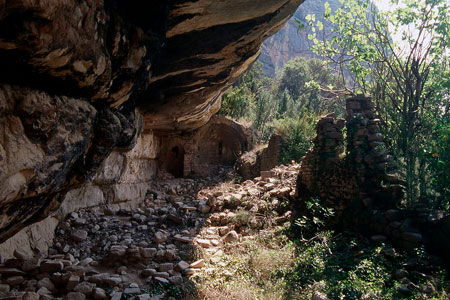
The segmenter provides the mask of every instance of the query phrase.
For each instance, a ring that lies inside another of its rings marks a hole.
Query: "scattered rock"
[[[163,243],[167,241],[168,240],[168,236],[165,232],[159,231],[157,233],[156,231],[154,238],[155,236],[155,242],[161,244],[159,243]]]
[[[93,283],[87,282],[83,282],[78,284],[74,287],[73,291],[76,292],[82,293],[86,295],[90,295],[92,292],[95,286]]]
[[[93,290],[92,297],[95,299],[99,300],[103,299],[107,299],[108,298],[104,289],[100,288],[96,288]]]
[[[69,292],[65,298],[67,300],[84,300],[86,299],[86,295],[82,293],[78,292]]]
[[[135,298],[133,299],[138,300],[152,300],[153,298],[148,294],[143,294],[135,296]]]
[[[49,260],[51,261],[45,261],[41,263],[40,268],[41,272],[47,273],[51,273],[60,272],[63,270],[64,266],[64,264],[60,261],[53,261]]]
[[[36,285],[38,289],[42,287],[44,287],[48,289],[49,291],[53,292],[55,289],[55,287],[53,283],[50,279],[50,278],[45,277],[38,281]]]
[[[36,300],[43,299],[43,297],[41,298],[41,297],[38,293],[32,292],[27,292],[22,296],[22,300]]]
[[[71,236],[72,240],[73,240],[77,242],[81,242],[85,240],[86,240],[87,236],[88,236],[88,232],[84,230],[74,230],[71,232]]]
[[[20,260],[23,261],[27,260],[28,256],[27,254],[17,249],[15,249],[13,254],[14,256],[15,257]]]
[[[185,275],[189,275],[187,276],[195,274],[196,270],[197,269],[192,268],[188,268],[186,269],[185,269],[183,273]]]
[[[327,296],[317,291],[316,291],[311,298],[311,300],[330,300]]]
[[[176,271],[181,272],[188,268],[189,266],[189,264],[188,263],[184,261],[181,261],[177,263],[174,268]]]
[[[6,279],[6,284],[11,285],[9,286],[14,286],[22,284],[24,281],[24,277],[22,276],[11,276]]]
[[[177,285],[181,285],[183,283],[183,279],[181,275],[175,275],[177,276],[173,276],[169,278],[169,280],[172,284]]]
[[[179,241],[185,243],[193,242],[192,241],[192,239],[188,237],[186,237],[179,235],[175,235],[174,238],[174,240]]]
[[[22,271],[16,268],[0,267],[0,274],[7,276],[21,275],[25,275],[25,272]]]
[[[50,295],[53,293],[46,288],[47,287],[41,287],[37,292],[38,294],[42,296]]]
[[[27,297],[40,296],[42,300],[49,300],[63,295],[64,299],[121,299],[124,294],[142,300],[154,298],[142,292],[147,288],[127,281],[139,274],[143,282],[183,285],[183,276],[208,273],[203,259],[190,264],[183,260],[191,254],[184,249],[190,243],[205,249],[204,253],[211,256],[208,261],[220,267],[221,245],[252,237],[246,235],[250,227],[257,230],[263,228],[265,222],[257,215],[268,210],[273,220],[289,221],[291,214],[284,207],[293,190],[294,186],[285,186],[285,182],[295,182],[296,172],[287,167],[280,168],[266,176],[228,187],[229,192],[208,191],[204,193],[188,194],[189,188],[181,187],[166,187],[173,192],[157,193],[161,195],[171,195],[169,200],[164,196],[150,201],[141,209],[123,209],[108,213],[101,213],[83,210],[61,222],[57,230],[57,237],[48,258],[41,262],[18,251],[14,253],[15,258],[7,261],[9,266],[0,266],[0,273],[3,279],[0,285],[0,293],[8,295],[19,288],[30,292]],[[432,290],[432,286],[425,285],[413,287],[407,276],[413,271],[409,270],[421,264],[417,261],[414,266],[409,264],[403,269],[398,269],[395,275],[408,290],[416,289],[426,294]],[[326,296],[316,292],[311,299],[326,300]],[[385,236],[373,236],[372,241],[383,241]],[[271,197],[269,201],[260,200],[263,195]],[[208,216],[202,214],[210,211],[213,206],[212,213]],[[224,199],[230,203],[228,208],[224,203]],[[407,233],[403,238],[413,239]],[[235,205],[239,205],[239,209],[234,211]],[[223,276],[234,276],[229,272]]]
[[[124,292],[126,294],[140,294],[141,292],[140,288],[136,287],[129,287],[125,289]]]
[[[117,292],[112,296],[111,300],[120,300],[122,297],[122,292]]]
[[[158,270],[161,272],[166,272],[172,270],[173,270],[174,266],[173,267],[173,263],[163,263],[158,266]]]
[[[233,230],[229,232],[224,236],[223,240],[228,243],[231,242],[233,242],[239,240],[239,237],[237,233],[235,233],[237,232]]]
[[[154,279],[155,282],[164,284],[168,284],[169,282],[170,281],[165,278],[161,277],[159,277],[155,276]]]
[[[66,289],[71,292],[80,281],[80,276],[76,275],[71,275],[68,280],[66,285]]]
[[[209,240],[201,239],[197,239],[197,243],[203,248],[210,248],[211,246],[211,242]]]
[[[202,259],[197,261],[196,261],[190,264],[189,267],[192,268],[197,269],[199,268],[203,268],[204,266],[204,260]]]

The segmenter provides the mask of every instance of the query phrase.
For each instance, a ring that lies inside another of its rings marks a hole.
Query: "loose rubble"
[[[257,234],[264,235],[265,230],[288,222],[291,218],[290,204],[294,196],[296,180],[301,165],[293,164],[289,166],[280,166],[268,171],[262,171],[259,177],[236,184],[230,178],[234,173],[224,169],[216,178],[192,179],[174,179],[167,175],[149,185],[147,198],[140,208],[131,210],[108,207],[101,209],[84,209],[70,214],[56,229],[56,237],[47,257],[28,257],[18,249],[14,253],[15,258],[6,260],[0,266],[0,299],[45,300],[57,299],[72,300],[134,299],[141,300],[162,299],[164,290],[175,286],[181,290],[190,280],[191,275],[208,274],[211,264],[219,266],[220,257],[225,250],[251,239]],[[433,256],[428,260],[412,258],[402,269],[396,270],[393,276],[403,283],[396,289],[406,295],[416,289],[425,294],[433,292],[434,286],[430,284],[422,285],[413,278],[428,278],[427,272],[433,269]],[[373,243],[383,242],[387,237],[375,234],[371,239]],[[313,295],[313,299],[328,299],[318,292]],[[396,255],[394,249],[385,255]],[[167,297],[172,300],[182,298],[176,297]],[[414,234],[409,239],[417,238]],[[153,289],[159,286],[163,289]]]
[[[229,170],[224,170],[217,178],[191,179],[175,179],[167,176],[149,185],[147,198],[140,208],[133,210],[106,208],[102,210],[84,209],[70,214],[56,229],[56,237],[47,257],[28,257],[17,250],[13,259],[6,260],[0,267],[0,296],[9,299],[116,299],[161,299],[156,295],[151,295],[147,292],[155,284],[182,286],[190,277],[204,267],[204,260],[195,260],[195,249],[204,249],[211,254],[217,252],[225,244],[238,241],[252,230],[267,226],[261,212],[272,214],[277,223],[289,221],[288,203],[295,190],[294,186],[299,165],[278,167],[260,177],[237,184],[228,182],[220,184],[228,175]]]

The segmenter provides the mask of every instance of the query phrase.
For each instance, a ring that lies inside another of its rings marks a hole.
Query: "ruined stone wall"
[[[316,128],[317,132],[312,149],[303,157],[297,183],[297,193],[299,201],[296,205],[299,210],[304,209],[304,202],[313,197],[320,197],[323,204],[335,210],[335,216],[331,222],[336,225],[373,235],[374,239],[383,240],[388,238],[395,244],[406,249],[411,249],[425,244],[440,251],[450,249],[450,219],[443,214],[439,215],[432,214],[430,210],[406,210],[400,208],[399,203],[403,196],[403,192],[397,174],[397,165],[393,157],[387,151],[378,125],[380,120],[376,117],[371,99],[361,96],[347,99],[347,119],[338,119],[332,114],[323,117],[319,120]],[[346,127],[347,143],[345,150],[343,145],[344,137],[341,130]]]
[[[302,160],[301,168],[298,179],[298,186],[299,194],[306,198],[310,195],[318,196],[326,201],[340,213],[354,198],[358,196],[358,188],[354,171],[349,168],[346,161],[341,159],[344,152],[344,147],[343,143],[344,137],[342,133],[345,123],[345,119],[336,119],[334,114],[330,114],[321,118],[318,122],[316,127],[317,135],[313,141],[313,148],[307,152],[305,156]]]
[[[277,134],[273,134],[270,139],[268,144],[262,147],[247,152],[240,156],[236,163],[235,167],[237,171],[245,180],[254,178],[260,176],[261,171],[267,171],[273,168],[279,164],[281,156],[282,144],[282,137]]]
[[[361,204],[366,207],[374,205],[379,207],[390,208],[395,207],[402,194],[396,186],[386,187],[381,184],[395,178],[396,166],[392,156],[388,154],[383,142],[383,138],[377,125],[379,121],[376,117],[373,109],[373,105],[370,98],[360,96],[347,99],[347,119],[336,119],[334,114],[327,115],[319,120],[316,127],[317,135],[313,141],[314,145],[302,160],[302,165],[298,181],[298,195],[317,195],[337,210],[339,216],[349,207]],[[344,147],[344,136],[342,131],[346,127],[347,140],[346,147]]]
[[[224,117],[214,115],[208,123],[197,130],[192,132],[179,135],[169,135],[162,138],[160,168],[170,173],[176,177],[191,176],[207,176],[214,175],[223,166],[233,166],[239,156],[245,151],[249,150],[252,146],[250,129]]]
[[[281,135],[277,134],[273,134],[270,138],[268,146],[261,152],[261,158],[260,171],[267,171],[273,168],[279,164],[281,157],[282,143],[282,139]]]
[[[242,151],[251,147],[250,136],[248,129],[228,119],[221,117],[213,117],[209,123],[198,130],[190,133],[171,135],[163,139],[147,129],[142,132],[142,126],[132,147],[115,149],[108,157],[89,181],[67,191],[58,209],[41,221],[26,227],[7,241],[0,245],[0,258],[12,257],[14,249],[21,249],[26,253],[30,254],[46,253],[54,238],[54,231],[59,221],[63,219],[70,213],[82,208],[128,208],[137,207],[145,199],[151,182],[156,178],[158,171],[166,171],[173,172],[180,177],[190,175],[198,175],[205,176],[215,174],[216,170],[224,165],[232,166],[236,159],[233,151]],[[136,113],[138,123],[142,121],[141,113]],[[222,143],[222,155],[219,155],[219,143]],[[177,147],[178,156],[174,154],[173,147]],[[207,156],[209,150],[213,151],[212,155]],[[180,163],[182,168],[178,169]]]

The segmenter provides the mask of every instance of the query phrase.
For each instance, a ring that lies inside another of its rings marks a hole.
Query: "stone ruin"
[[[254,149],[243,154],[236,162],[235,168],[237,172],[241,175],[244,180],[248,180],[260,176],[261,172],[268,171],[278,165],[280,161],[281,156],[282,144],[282,139],[281,135],[277,134],[273,134],[270,138],[268,145]]]
[[[233,166],[237,157],[243,152],[251,149],[250,134],[249,129],[224,117],[214,116],[208,123],[197,130],[182,134],[166,134],[142,129],[143,118],[141,114],[136,114],[136,122],[141,124],[136,140],[133,144],[132,149],[117,149],[111,153],[94,175],[90,181],[67,191],[59,208],[41,221],[26,227],[18,233],[0,245],[0,254],[2,258],[12,257],[14,249],[20,249],[27,254],[38,253],[46,253],[51,245],[57,224],[72,212],[85,208],[98,209],[102,207],[108,207],[116,209],[133,209],[138,207],[147,199],[149,186],[157,179],[169,179],[174,177],[201,176],[205,177],[220,173],[220,169]]]
[[[394,208],[403,195],[397,186],[384,187],[383,182],[393,182],[396,178],[397,165],[386,149],[378,125],[380,121],[375,116],[370,98],[359,96],[347,100],[347,119],[337,119],[333,113],[321,118],[316,126],[317,134],[313,141],[314,145],[302,160],[302,167],[299,174],[298,191],[300,196],[311,195],[317,195],[334,207],[339,215],[349,207],[359,202],[366,207],[373,205],[381,206],[385,208]],[[347,140],[346,149],[344,145],[343,128],[346,128]]]
[[[236,161],[241,154],[246,151],[251,150],[252,146],[250,129],[224,117],[218,116],[213,116],[207,124],[195,131],[185,134],[167,135],[161,137],[161,155],[159,159],[159,169],[167,172],[176,177],[197,176],[211,176],[217,173],[220,168],[225,167],[233,167]]]
[[[334,114],[326,115],[319,120],[316,128],[317,132],[312,149],[303,157],[297,183],[297,210],[305,209],[305,201],[318,196],[326,207],[333,208],[335,214],[331,221],[333,226],[355,230],[371,235],[373,239],[384,240],[388,238],[395,244],[405,249],[411,249],[424,245],[430,246],[439,251],[450,251],[450,218],[441,213],[436,213],[423,209],[400,209],[403,192],[397,164],[386,148],[379,127],[380,120],[376,116],[371,98],[363,96],[348,98],[346,102],[347,119],[336,118]]]

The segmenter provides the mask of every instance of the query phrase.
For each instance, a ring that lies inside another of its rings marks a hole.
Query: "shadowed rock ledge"
[[[0,0],[0,203],[2,210],[0,217],[0,241],[2,242],[23,228],[42,219],[56,211],[68,192],[74,189],[85,189],[84,185],[95,175],[112,172],[104,162],[106,157],[133,157],[133,153],[121,156],[113,153],[134,149],[147,140],[153,140],[153,131],[188,131],[200,127],[219,109],[221,92],[240,76],[257,57],[264,39],[279,30],[302,1],[298,0],[265,0],[260,2],[229,0],[217,2],[212,0],[143,2],[115,0],[58,1],[54,0]],[[140,170],[131,159],[122,165],[131,169],[125,176],[128,185],[136,176],[141,183]],[[154,157],[154,150],[139,152],[139,160],[148,165],[150,157],[141,157],[148,152]]]

